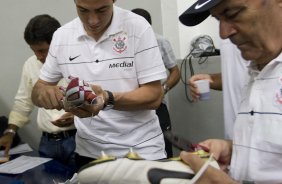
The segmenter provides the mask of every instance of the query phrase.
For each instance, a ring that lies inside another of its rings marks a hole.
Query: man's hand
[[[197,180],[196,184],[217,184],[221,183],[228,184],[240,184],[236,182],[226,174],[226,173],[211,166],[208,166],[207,170],[205,171],[201,177]],[[204,160],[202,159],[197,155],[188,152],[182,151],[180,154],[181,159],[190,166],[192,170],[196,173],[197,173],[204,164]]]
[[[32,92],[32,99],[33,103],[39,107],[42,107],[46,109],[54,109],[61,110],[63,107],[63,93],[58,85],[57,87],[55,83],[48,83],[44,81],[39,79],[35,85]]]
[[[106,93],[100,86],[96,85],[91,85],[91,87],[94,92],[97,96],[95,99],[95,103],[94,104],[90,104],[87,102],[86,102],[78,107],[75,107],[68,109],[68,111],[77,116],[81,118],[85,118],[95,116],[103,109],[105,102],[109,99],[106,99]]]
[[[197,86],[195,82],[196,81],[206,79],[210,81],[210,83],[213,83],[213,81],[210,75],[208,74],[195,74],[197,75],[193,75],[189,80],[189,85],[191,92],[192,97],[194,101],[198,101],[200,97],[200,94]]]
[[[3,135],[0,139],[0,146],[5,148],[4,155],[6,157],[10,156],[9,155],[9,152],[13,142],[14,135],[12,134],[7,134]]]
[[[213,153],[215,159],[219,164],[221,169],[225,171],[227,171],[227,167],[230,165],[232,152],[232,142],[227,140],[215,139],[209,139],[200,143],[199,144],[208,148],[210,153]]]
[[[221,73],[217,73],[215,74],[197,74],[193,76],[189,79],[189,84],[192,95],[193,100],[196,101],[200,98],[199,91],[198,92],[197,86],[194,81],[201,80],[205,79],[210,81],[210,88],[214,90],[222,90],[222,82]]]
[[[61,117],[56,120],[51,122],[53,124],[56,126],[61,127],[66,127],[71,126],[74,122],[74,115],[72,113],[68,112],[64,114]]]

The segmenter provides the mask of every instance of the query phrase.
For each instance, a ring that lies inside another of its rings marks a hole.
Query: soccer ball
[[[68,85],[65,91],[65,101],[72,107],[76,107],[81,105],[85,103],[92,104],[95,99],[97,96],[92,90],[92,89],[89,84],[83,81],[84,80],[79,80],[79,78],[77,77],[70,77],[71,80]]]

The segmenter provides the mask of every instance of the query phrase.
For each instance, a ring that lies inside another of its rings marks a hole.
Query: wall
[[[162,21],[161,8],[160,3],[161,5],[161,0],[141,0],[143,1],[137,0],[117,0],[115,4],[117,4],[116,5],[128,10],[131,10],[135,8],[141,8],[146,9],[149,13],[150,11],[152,22],[152,26],[157,33],[162,34]]]
[[[1,30],[0,39],[1,48],[0,52],[1,56],[0,83],[1,87],[0,98],[0,111],[1,115],[8,116],[9,112],[12,107],[15,93],[16,94],[23,64],[26,59],[33,54],[23,39],[23,32],[26,25],[30,18],[39,14],[47,13],[57,18],[63,24],[76,17],[76,12],[74,4],[72,0],[11,0],[7,1],[3,1],[0,8],[0,14]],[[186,27],[179,23],[178,16],[194,1],[180,0],[117,0],[115,4],[129,10],[139,7],[147,9],[152,14],[153,27],[156,32],[164,35],[171,43],[178,59],[179,66],[182,60],[189,51],[190,41],[196,36],[203,34],[210,34],[218,47],[217,26],[216,21],[210,18],[199,26],[191,28]],[[180,82],[169,94],[171,116],[173,123],[173,129],[188,138],[196,141],[210,136],[217,137],[222,137],[222,106],[221,93],[213,92],[211,101],[191,104],[185,100],[184,91],[184,85]],[[36,120],[36,110],[31,117],[31,124],[20,131],[20,134],[32,147],[37,148],[41,132],[37,129]],[[219,58],[211,58],[211,60],[198,68],[195,62],[195,69],[196,73],[205,72],[216,72],[220,71],[220,65]]]

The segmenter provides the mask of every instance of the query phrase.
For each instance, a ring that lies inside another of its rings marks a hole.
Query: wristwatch
[[[109,110],[113,108],[114,106],[114,97],[112,93],[112,92],[105,90],[105,93],[106,91],[108,98],[108,100],[107,105],[105,102],[103,109],[104,110]]]
[[[168,84],[164,84],[163,87],[165,95],[170,89],[167,85]]]
[[[11,128],[6,129],[3,133],[3,135],[10,133],[11,134],[14,136],[16,135],[16,131]]]
[[[242,184],[255,184],[255,182],[253,181],[248,181],[244,180],[243,179]]]

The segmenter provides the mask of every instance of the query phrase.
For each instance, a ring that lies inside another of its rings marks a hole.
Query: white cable
[[[192,178],[191,183],[194,184],[204,173],[207,169],[211,162],[213,158],[213,154],[211,154],[209,158],[205,163],[200,169],[194,177]]]

